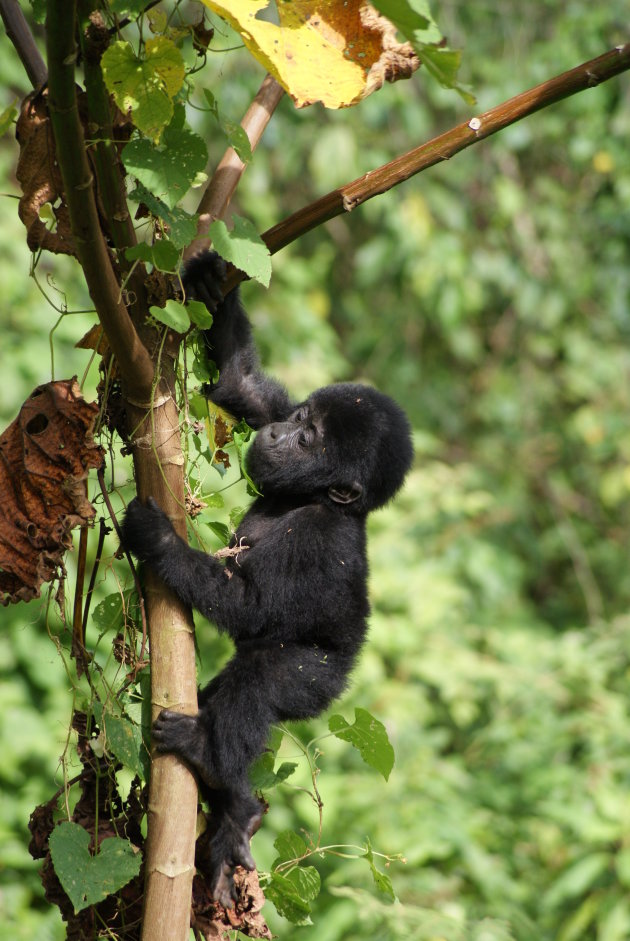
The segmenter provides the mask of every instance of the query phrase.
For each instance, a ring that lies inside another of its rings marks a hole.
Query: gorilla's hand
[[[149,562],[153,559],[162,557],[169,551],[169,547],[174,546],[178,539],[171,522],[152,497],[149,497],[144,505],[136,498],[129,504],[122,528],[122,544],[125,549],[137,557],[140,561]]]

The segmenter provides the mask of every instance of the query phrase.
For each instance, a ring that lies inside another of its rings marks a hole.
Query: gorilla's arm
[[[250,322],[241,304],[238,287],[222,299],[221,286],[225,277],[225,263],[216,253],[207,251],[193,257],[186,267],[183,280],[187,295],[204,302],[213,315],[213,326],[204,333],[210,356],[216,362],[220,375],[218,381],[209,388],[209,398],[238,418],[244,418],[251,427],[257,429],[268,423],[285,420],[293,407],[283,386],[262,372],[252,334]]]
[[[262,627],[260,601],[258,587],[251,579],[246,579],[237,571],[230,578],[224,566],[212,556],[191,547],[177,535],[170,520],[152,497],[144,505],[136,498],[129,504],[122,529],[122,544],[141,561],[147,563],[151,568],[183,602],[198,610],[216,624],[219,629],[227,631],[235,638],[257,635]]]

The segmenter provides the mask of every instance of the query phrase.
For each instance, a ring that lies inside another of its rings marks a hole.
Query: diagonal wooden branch
[[[124,381],[131,397],[138,401],[149,402],[155,370],[148,352],[138,336],[127,311],[100,226],[91,173],[86,153],[83,131],[79,116],[75,82],[75,69],[77,52],[73,28],[76,21],[76,2],[52,0],[48,5],[46,25],[49,74],[49,110],[55,138],[56,150],[78,258],[83,268],[91,297]]]
[[[17,0],[0,0],[0,15],[5,25],[7,35],[15,48],[26,71],[32,85],[36,88],[47,81],[47,70],[43,59],[37,47],[33,36]]]
[[[606,81],[630,68],[630,43],[626,43],[516,96],[484,113],[465,122],[388,163],[329,193],[283,220],[261,235],[272,255],[312,229],[337,216],[351,211],[365,201],[383,193],[420,172],[451,157],[508,126],[558,101]],[[242,272],[232,271],[226,284],[226,291],[230,290],[245,277]]]
[[[208,232],[210,224],[223,215],[246,167],[231,146],[226,151],[218,165],[201,199],[197,211],[200,215],[196,238],[184,253],[184,257],[188,258],[209,244]],[[272,76],[267,75],[241,123],[249,139],[252,151],[256,148],[265,129],[284,94],[284,89]]]

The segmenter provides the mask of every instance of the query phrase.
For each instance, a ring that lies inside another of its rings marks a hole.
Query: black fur
[[[368,512],[386,503],[401,485],[412,460],[409,426],[404,413],[392,400],[370,387],[344,383],[320,389],[299,405],[293,405],[283,387],[261,372],[248,320],[235,290],[222,301],[219,289],[225,270],[218,256],[206,252],[192,261],[185,275],[186,290],[214,311],[214,323],[206,338],[221,375],[209,394],[212,400],[259,430],[248,456],[248,470],[264,495],[253,502],[233,541],[250,547],[224,563],[190,547],[176,535],[168,518],[153,500],[130,503],[123,530],[125,545],[160,576],[182,600],[203,613],[233,638],[237,651],[227,666],[201,693],[196,717],[163,710],[153,728],[156,750],[176,754],[194,770],[213,813],[215,832],[202,863],[217,899],[228,905],[233,894],[232,872],[236,865],[254,868],[248,841],[260,823],[261,809],[248,784],[247,769],[264,748],[271,723],[316,716],[342,692],[365,637],[368,611],[365,519]]]

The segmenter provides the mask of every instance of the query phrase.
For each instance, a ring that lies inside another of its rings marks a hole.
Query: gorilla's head
[[[381,506],[391,499],[401,485],[413,459],[409,422],[401,408],[389,397],[370,387],[344,383],[325,387],[315,392],[283,421],[269,424],[259,430],[247,458],[248,471],[264,493],[307,496],[316,501],[331,503],[357,514],[364,514]]]

